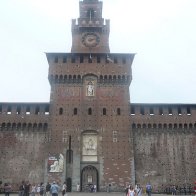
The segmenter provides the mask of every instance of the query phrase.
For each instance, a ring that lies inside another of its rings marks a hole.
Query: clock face
[[[95,47],[99,44],[100,40],[99,36],[95,33],[87,33],[83,35],[82,38],[82,43],[87,47]]]

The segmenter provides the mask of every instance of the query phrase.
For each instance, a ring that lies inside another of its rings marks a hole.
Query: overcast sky
[[[130,89],[131,102],[138,103],[196,103],[196,0],[103,0],[103,18],[111,20],[110,43],[110,49],[112,53],[137,53],[132,67],[133,75],[133,79]],[[79,18],[79,0],[0,0],[0,102],[49,102],[50,88],[48,81],[48,64],[46,59],[45,52],[70,52],[71,48],[71,19]]]

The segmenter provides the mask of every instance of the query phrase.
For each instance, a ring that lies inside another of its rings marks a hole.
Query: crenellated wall
[[[144,186],[148,182],[154,185],[154,190],[163,191],[166,186],[176,184],[174,185],[182,186],[190,184],[192,185],[195,179],[196,173],[196,151],[193,149],[196,149],[196,104],[131,104],[131,120],[134,142],[134,153],[136,177],[136,182]]]
[[[181,186],[185,184],[192,184],[196,175],[196,153],[194,149],[196,148],[196,104],[130,104],[130,140],[133,141],[133,149],[129,149],[133,152],[135,172],[131,177],[132,181],[139,183],[143,186],[148,182],[152,183],[154,191],[163,191],[166,186],[174,184]],[[14,189],[17,189],[21,180],[28,180],[32,183],[38,183],[47,180],[46,176],[47,170],[46,165],[46,161],[48,157],[48,150],[50,127],[50,108],[48,103],[0,103],[0,181],[12,183]],[[108,147],[108,141],[104,152],[106,156],[105,159],[112,157],[116,154]],[[123,116],[116,116],[115,120],[119,127],[123,126],[124,121]],[[119,137],[123,137],[121,132],[112,139],[118,141]],[[106,115],[102,115],[102,127],[104,125]],[[79,144],[73,140],[73,148]],[[111,108],[105,108],[108,115]],[[111,174],[115,173],[110,166]],[[119,152],[122,150],[119,142]],[[56,115],[63,116],[57,111]],[[73,120],[73,127],[75,122]]]
[[[5,182],[11,182],[13,190],[18,190],[19,184],[22,180],[28,180],[32,183],[39,183],[44,181],[45,165],[45,160],[48,155],[47,151],[48,135],[49,103],[0,103],[0,181]]]
[[[47,53],[47,57],[49,64],[49,80],[51,84],[56,83],[74,83],[78,84],[82,82],[83,78],[86,74],[93,74],[98,77],[98,82],[103,83],[129,84],[130,84],[132,78],[130,68],[128,65],[132,63],[135,54],[108,54],[110,55],[104,54],[82,54],[62,53],[58,54],[52,53]]]

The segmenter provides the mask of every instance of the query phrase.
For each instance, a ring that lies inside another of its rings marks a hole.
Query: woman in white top
[[[129,196],[135,196],[135,191],[133,187],[131,185],[129,192]]]
[[[65,196],[67,187],[66,184],[66,183],[65,181],[62,187],[62,196]]]

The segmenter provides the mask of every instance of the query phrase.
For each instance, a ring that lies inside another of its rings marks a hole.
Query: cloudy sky
[[[103,17],[111,20],[110,47],[111,52],[118,53],[137,53],[132,67],[133,73],[133,79],[130,89],[131,102],[138,103],[196,103],[196,4],[196,0],[103,0]],[[48,64],[46,59],[45,52],[70,52],[71,46],[71,19],[79,17],[79,0],[0,0],[0,98],[0,102],[49,102],[50,87],[47,79],[48,71]]]

